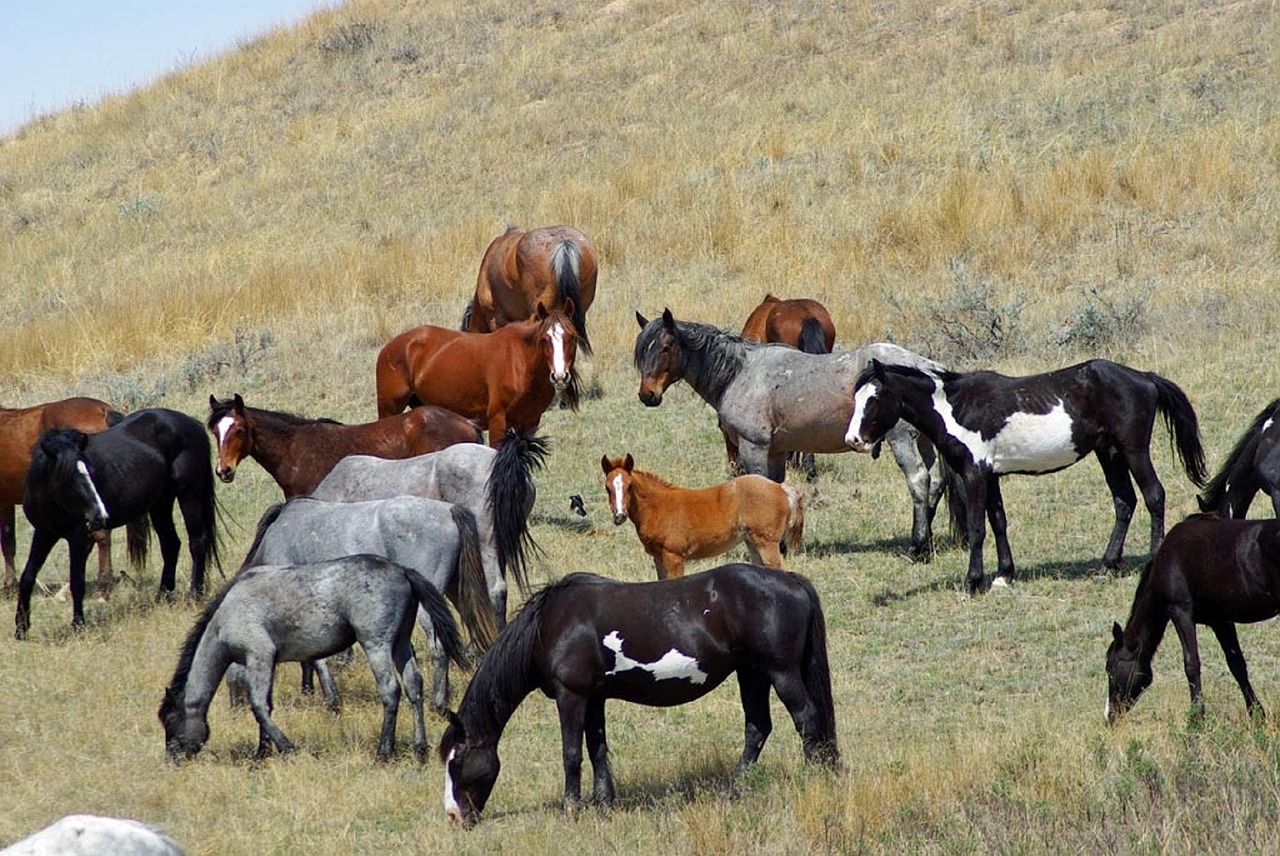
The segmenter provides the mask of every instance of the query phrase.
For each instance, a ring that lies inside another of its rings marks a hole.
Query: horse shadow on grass
[[[548,526],[567,532],[578,534],[588,534],[596,528],[588,518],[574,518],[559,514],[550,515],[537,513],[532,513],[529,518],[530,523]]]

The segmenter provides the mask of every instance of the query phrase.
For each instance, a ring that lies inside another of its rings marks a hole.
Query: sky
[[[104,97],[137,88],[177,68],[208,59],[279,26],[297,23],[314,11],[339,5],[339,0],[0,0],[0,136],[6,136],[31,119],[78,103],[95,104]]]

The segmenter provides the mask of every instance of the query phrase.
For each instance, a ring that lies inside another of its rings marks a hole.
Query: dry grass
[[[1280,149],[1277,11],[1269,4],[899,4],[617,2],[413,4],[358,0],[101,105],[42,118],[0,143],[0,386],[5,406],[85,392],[131,407],[161,404],[202,416],[209,393],[242,392],[264,406],[355,421],[373,418],[372,358],[386,337],[414,323],[457,324],[484,246],[507,225],[573,223],[601,250],[601,290],[590,317],[602,398],[543,422],[554,445],[535,516],[547,576],[587,568],[638,581],[652,572],[630,529],[613,529],[600,502],[598,456],[628,451],[693,485],[725,473],[711,411],[680,387],[655,411],[638,406],[630,360],[637,309],[737,326],[765,292],[822,299],[847,347],[887,336],[919,346],[960,283],[988,288],[993,305],[1026,296],[1016,339],[982,365],[1032,372],[1085,356],[1104,355],[1173,377],[1197,404],[1212,464],[1277,387]],[[372,763],[378,705],[359,667],[342,676],[350,703],[338,721],[295,693],[292,666],[279,692],[280,723],[304,750],[293,760],[252,764],[253,726],[215,704],[212,743],[194,764],[166,767],[155,709],[194,606],[151,607],[154,576],[90,608],[91,630],[72,639],[66,604],[38,601],[31,643],[0,642],[1,842],[73,810],[128,814],[162,824],[195,852],[566,851],[665,852],[1260,850],[1279,830],[1275,728],[1251,728],[1217,651],[1204,648],[1210,725],[1188,734],[1176,645],[1159,652],[1156,684],[1125,725],[1101,726],[1101,661],[1109,624],[1126,614],[1134,577],[1095,574],[1111,510],[1095,465],[1005,487],[1022,584],[1012,593],[969,601],[957,593],[965,556],[948,549],[929,567],[901,560],[909,514],[895,467],[843,455],[827,461],[809,516],[808,548],[791,565],[816,580],[828,613],[845,773],[803,772],[797,742],[781,708],[761,767],[732,799],[726,783],[742,725],[733,689],[667,712],[612,704],[609,724],[622,805],[609,815],[559,813],[558,729],[548,702],[531,697],[503,739],[504,768],[486,824],[464,836],[443,827],[437,764]],[[226,490],[228,556],[240,556],[259,512],[278,495],[268,478],[250,467]],[[1093,300],[1136,304],[1140,323],[1085,348],[1062,341]],[[1241,634],[1263,701],[1278,697],[1280,643],[1267,625]],[[1155,444],[1174,520],[1195,503],[1161,436]],[[1140,559],[1146,519],[1139,513],[1128,550]],[[571,493],[588,497],[589,519],[569,515]]]

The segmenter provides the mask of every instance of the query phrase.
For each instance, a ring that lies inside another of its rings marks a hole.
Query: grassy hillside
[[[485,245],[508,225],[576,224],[601,254],[600,292],[589,316],[597,356],[585,370],[602,391],[577,414],[552,411],[542,424],[554,447],[534,515],[545,579],[584,568],[640,581],[653,573],[630,528],[613,528],[604,506],[598,457],[632,450],[641,466],[688,484],[710,484],[725,473],[712,411],[681,387],[656,411],[638,405],[630,359],[637,309],[737,327],[766,291],[823,300],[846,348],[887,336],[965,367],[1027,372],[1103,355],[1174,378],[1196,403],[1212,467],[1279,387],[1280,267],[1280,13],[1269,3],[1018,4],[653,2],[421,3],[354,1],[100,105],[42,117],[0,145],[0,404],[16,407],[79,392],[131,408],[164,404],[203,418],[209,394],[243,393],[249,404],[359,422],[373,419],[372,359],[387,337],[415,323],[457,325]],[[558,728],[549,702],[534,696],[511,723],[489,821],[465,836],[445,828],[437,763],[372,763],[377,701],[360,665],[341,677],[350,703],[338,721],[296,693],[294,667],[282,668],[279,723],[304,750],[291,761],[249,762],[256,736],[247,717],[215,705],[212,743],[192,765],[166,767],[154,712],[195,605],[151,606],[157,569],[90,609],[90,631],[70,637],[68,604],[38,598],[31,642],[0,641],[0,843],[74,810],[129,814],[162,824],[195,852],[590,851],[719,852],[1260,849],[1280,831],[1280,739],[1273,725],[1251,726],[1210,634],[1202,634],[1209,724],[1189,733],[1178,649],[1172,635],[1156,659],[1157,683],[1122,726],[1102,726],[1102,660],[1111,621],[1124,619],[1137,577],[1097,572],[1112,510],[1095,463],[1004,489],[1022,581],[1012,592],[971,600],[959,594],[966,554],[945,548],[931,566],[904,561],[909,508],[896,467],[848,455],[828,458],[810,502],[807,548],[789,566],[813,578],[827,607],[845,772],[833,777],[800,770],[798,742],[780,705],[761,767],[732,799],[726,785],[742,726],[734,688],[669,712],[612,704],[609,726],[622,805],[612,814],[559,814]],[[251,463],[220,494],[232,567],[277,488]],[[1280,705],[1280,642],[1269,623],[1240,633],[1263,704]],[[1169,496],[1170,525],[1195,504],[1159,427],[1153,446]],[[1144,558],[1146,517],[1137,513],[1127,553]],[[587,519],[568,512],[572,493],[588,498]],[[65,579],[63,551],[41,577]]]

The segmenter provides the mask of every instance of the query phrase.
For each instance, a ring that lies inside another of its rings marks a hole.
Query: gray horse
[[[360,502],[329,502],[301,496],[272,507],[263,516],[243,567],[271,564],[297,564],[324,561],[361,553],[378,555],[417,571],[455,604],[474,646],[482,652],[492,643],[497,631],[486,592],[475,517],[467,508],[436,500],[401,495],[393,498]],[[432,702],[437,711],[448,707],[448,656],[433,633],[428,614],[419,609],[419,623],[432,641],[432,653],[435,663]]]
[[[271,744],[283,755],[295,747],[271,719],[274,669],[277,662],[322,658],[359,642],[373,671],[384,714],[377,754],[381,761],[394,755],[396,723],[402,683],[414,712],[414,751],[421,761],[426,752],[422,681],[410,641],[416,607],[424,615],[447,656],[463,667],[467,662],[456,626],[442,595],[419,573],[375,555],[354,555],[331,561],[293,566],[258,566],[239,573],[204,610],[184,642],[174,674],[157,715],[164,726],[167,756],[175,762],[195,755],[209,738],[208,709],[219,682],[232,662],[244,667],[249,687],[249,702],[259,726],[258,758],[265,756]]]
[[[746,473],[764,474],[778,483],[784,480],[787,452],[837,453],[850,451],[843,439],[853,407],[852,390],[863,367],[873,358],[885,363],[940,369],[936,362],[891,343],[875,343],[853,351],[811,355],[785,346],[753,343],[708,324],[676,320],[668,308],[660,318],[651,321],[636,312],[640,330],[635,343],[634,360],[641,377],[638,397],[647,407],[659,406],[666,388],[683,379],[716,411],[727,443],[737,448],[737,464]],[[932,553],[932,520],[947,484],[943,463],[928,440],[904,422],[898,422],[886,437],[913,499],[912,556],[926,561]]]
[[[488,592],[498,629],[505,627],[507,608],[507,573],[511,574],[523,594],[528,595],[527,568],[529,555],[537,549],[528,530],[528,518],[537,495],[531,472],[542,467],[546,456],[546,441],[530,432],[512,430],[502,439],[496,450],[483,444],[464,443],[414,457],[394,460],[365,455],[350,455],[340,460],[310,495],[315,499],[344,502],[383,499],[406,494],[440,500],[467,507],[476,518]]]

